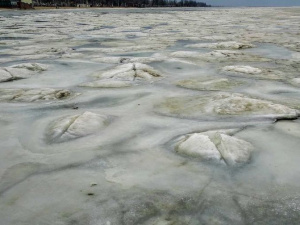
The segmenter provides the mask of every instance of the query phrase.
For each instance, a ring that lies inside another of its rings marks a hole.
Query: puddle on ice
[[[281,8],[251,8],[181,9],[177,8],[109,9],[85,9],[26,11],[1,11],[0,44],[0,225],[13,225],[53,224],[62,225],[137,225],[260,224],[298,224],[300,220],[300,168],[299,164],[300,128],[299,116],[300,94],[298,83],[300,69],[298,61],[299,43],[299,9],[291,11]]]

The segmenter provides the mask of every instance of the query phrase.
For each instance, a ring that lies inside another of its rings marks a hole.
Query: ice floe
[[[109,121],[108,117],[103,115],[98,114],[86,111],[86,112],[77,115],[67,116],[56,120],[49,125],[47,133],[47,137],[53,142],[62,142],[78,138],[92,134],[108,125]]]
[[[41,72],[47,70],[48,66],[38,63],[26,63],[22,64],[19,64],[8,67],[0,67],[0,82],[6,82],[21,79],[27,78],[33,75],[37,72]]]
[[[242,94],[236,93],[227,93],[222,93],[204,95],[200,95],[181,97],[172,97],[168,98],[161,103],[156,105],[156,110],[160,113],[173,116],[197,118],[207,115],[208,116],[214,116],[218,115],[223,116],[247,116],[252,117],[275,118],[297,118],[300,113],[296,110],[284,105],[274,103],[270,101],[254,98]]]
[[[91,87],[127,87],[132,85],[136,81],[141,81],[152,82],[157,79],[162,77],[161,73],[160,73],[150,66],[140,63],[128,63],[119,65],[112,69],[107,71],[94,74],[95,77],[100,78],[100,80],[90,82],[81,84],[80,86]]]
[[[204,43],[194,44],[186,45],[186,47],[193,48],[205,48],[222,49],[243,49],[250,48],[254,47],[254,45],[246,43],[242,43],[234,41],[228,41],[230,42],[226,42],[210,43]]]

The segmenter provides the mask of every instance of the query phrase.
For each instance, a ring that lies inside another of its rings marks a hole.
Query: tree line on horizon
[[[178,0],[180,1],[174,0],[36,0],[32,2],[34,2],[34,6],[43,6],[72,7],[86,6],[93,7],[209,7],[211,6],[203,2],[199,2],[194,0]]]

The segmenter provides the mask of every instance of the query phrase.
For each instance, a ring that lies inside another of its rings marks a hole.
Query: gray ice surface
[[[144,9],[86,9],[30,11],[0,10],[0,64],[2,80],[0,84],[0,225],[176,225],[223,224],[298,225],[300,220],[300,123],[299,119],[300,101],[299,81],[300,77],[300,8],[218,8],[202,9],[148,8]],[[211,154],[219,159],[218,163],[211,159]],[[43,65],[43,70],[31,65]]]

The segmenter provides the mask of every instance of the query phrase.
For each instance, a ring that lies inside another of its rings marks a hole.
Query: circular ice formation
[[[42,88],[38,89],[0,89],[0,101],[4,101],[25,102],[34,102],[38,101],[57,100],[64,99],[70,96],[71,92],[68,90],[64,90],[62,89],[60,90],[48,88]]]
[[[242,73],[251,74],[258,74],[262,73],[262,70],[261,69],[249,66],[226,66],[222,68],[224,69],[222,70],[226,71]]]
[[[153,80],[157,78],[162,77],[162,75],[157,71],[151,67],[145,64],[139,63],[128,63],[117,66],[113,69],[107,71],[99,74],[95,74],[96,78],[97,77],[101,79],[91,82],[81,84],[80,86],[93,87],[127,87],[134,83],[134,81],[139,80],[145,80],[149,82],[155,81]]]
[[[218,79],[211,79],[207,80],[197,79],[190,79],[178,81],[176,84],[179,86],[190,89],[201,90],[225,90],[230,89],[239,85],[241,85],[244,83],[230,79],[224,78],[220,78]]]
[[[48,138],[53,142],[62,142],[86,136],[91,134],[106,126],[109,122],[108,117],[106,116],[93,113],[88,111],[81,114],[74,115],[61,118],[51,123],[48,129]]]
[[[219,93],[217,94],[200,95],[194,96],[174,97],[170,97],[166,99],[160,104],[156,105],[156,110],[160,113],[167,115],[174,116],[194,118],[198,118],[202,116],[214,116],[218,115],[229,116],[250,116],[272,118],[297,118],[300,113],[296,110],[280,104],[276,104],[270,101],[263,100],[250,97],[242,94],[236,93]]]
[[[195,133],[185,136],[183,140],[176,145],[175,150],[177,153],[204,160],[210,160],[215,161],[219,163],[224,164],[224,163],[229,166],[233,166],[240,165],[246,163],[250,160],[253,147],[250,143],[240,139],[218,131],[211,131],[208,133]]]

